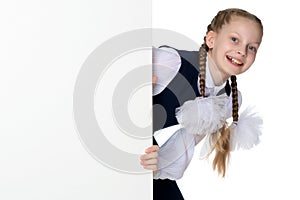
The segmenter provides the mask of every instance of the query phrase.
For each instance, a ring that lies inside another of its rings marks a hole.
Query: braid
[[[213,140],[217,140],[217,141],[215,147],[214,146],[215,152],[215,157],[213,161],[213,167],[214,171],[217,168],[219,174],[222,174],[223,178],[224,177],[226,172],[226,165],[229,161],[230,155],[231,146],[230,148],[230,130],[227,125],[226,122],[223,127],[220,131],[220,138],[219,136],[218,140],[216,134],[214,134]],[[238,106],[239,108],[238,99],[238,92],[237,87],[236,76],[232,75],[234,76],[231,76],[231,80],[232,100],[232,112],[233,122],[237,122],[238,120]]]
[[[199,78],[200,76],[200,92],[202,97],[205,97],[205,82],[206,66],[206,60],[207,52],[205,48],[205,44],[204,44],[200,47],[199,52],[199,59],[200,73]]]
[[[228,24],[233,16],[239,16],[244,17],[253,21],[257,23],[261,29],[262,34],[263,32],[263,26],[261,20],[256,16],[244,10],[236,8],[231,8],[223,10],[222,10],[218,12],[216,16],[212,19],[211,23],[207,26],[207,30],[206,35],[209,31],[213,31],[217,32],[221,29],[223,25]]]
[[[239,106],[238,101],[238,92],[237,87],[236,76],[231,76],[231,82],[232,98],[232,113],[233,121],[236,122],[238,121],[238,110]]]
[[[224,177],[226,172],[226,165],[229,160],[230,154],[230,129],[228,128],[226,122],[223,127],[220,130],[220,136],[218,139],[217,134],[218,133],[212,134],[212,140],[217,142],[211,152],[212,153],[215,149],[215,156],[213,162],[213,167],[214,171],[217,168],[218,173],[222,175],[222,177]],[[204,37],[204,42],[200,48],[199,50],[199,54],[200,78],[200,88],[201,96],[205,98],[205,87],[206,59],[207,53],[209,49],[208,45],[206,43],[206,37]],[[210,24],[207,28],[207,32],[211,31],[212,29]],[[236,83],[235,81],[235,85],[236,87]]]

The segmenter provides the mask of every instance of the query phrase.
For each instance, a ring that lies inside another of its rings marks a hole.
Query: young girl
[[[261,119],[247,110],[239,117],[238,110],[241,103],[241,96],[237,89],[236,76],[248,70],[255,60],[256,54],[261,42],[263,34],[263,27],[261,21],[255,15],[240,9],[227,9],[219,12],[208,26],[204,42],[199,51],[183,51],[169,47],[153,48],[153,72],[154,76],[153,101],[153,124],[154,136],[153,141],[154,145],[146,149],[146,154],[141,156],[141,163],[145,169],[150,169],[154,171],[154,183],[153,187],[155,200],[164,199],[170,199],[175,200],[183,198],[175,180],[181,178],[192,158],[195,146],[205,137],[205,141],[200,153],[203,158],[214,152],[213,169],[217,169],[218,173],[224,177],[229,156],[232,150],[240,148],[248,149],[259,143]],[[232,116],[232,123],[228,126],[228,119]]]

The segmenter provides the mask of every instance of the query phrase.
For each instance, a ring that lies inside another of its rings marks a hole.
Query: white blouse
[[[205,137],[197,135],[187,134],[185,129],[182,128],[180,124],[172,126],[154,132],[155,139],[160,147],[158,154],[158,169],[153,178],[156,179],[167,179],[176,180],[182,177],[194,154],[194,147]],[[157,77],[156,83],[153,89],[153,96],[154,96],[162,92],[177,74],[181,65],[181,59],[177,51],[171,48],[165,47],[160,48],[153,48],[152,55],[153,53],[153,75]],[[216,95],[219,91],[225,87],[226,82],[220,86],[215,86],[208,67],[207,66],[206,75],[206,86],[205,90],[207,96]],[[228,100],[226,115],[230,118],[232,110],[231,100]],[[241,96],[239,92],[239,103],[241,103]],[[199,77],[198,79],[198,88],[200,92]]]

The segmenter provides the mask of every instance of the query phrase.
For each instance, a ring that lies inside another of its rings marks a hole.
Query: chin
[[[235,68],[232,68],[232,67],[225,72],[230,76],[234,75],[238,75],[244,72],[243,71],[243,70]]]

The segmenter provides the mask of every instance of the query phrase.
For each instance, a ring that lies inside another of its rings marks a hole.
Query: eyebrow
[[[249,42],[249,44],[256,44],[260,45],[261,41],[259,42]],[[235,32],[231,32],[239,36],[240,37],[241,37],[239,33]]]

